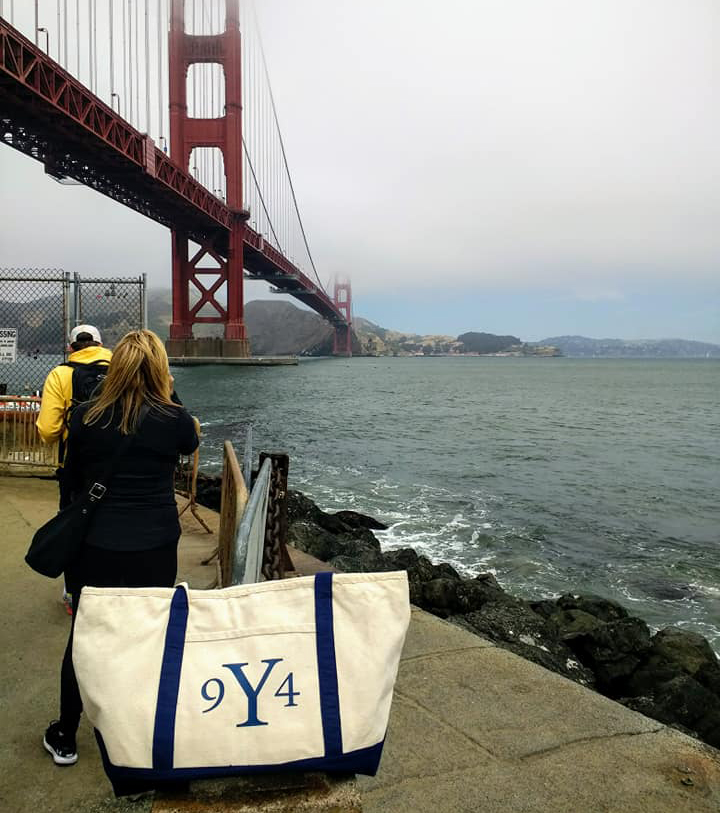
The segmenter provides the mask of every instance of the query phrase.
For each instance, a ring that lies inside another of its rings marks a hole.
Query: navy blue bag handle
[[[153,771],[168,771],[173,769],[174,740],[176,712],[188,615],[188,601],[185,587],[176,587],[172,598],[165,641],[159,685],[153,739]],[[332,573],[317,573],[314,584],[315,606],[316,646],[325,759],[343,756],[334,636],[332,600]]]

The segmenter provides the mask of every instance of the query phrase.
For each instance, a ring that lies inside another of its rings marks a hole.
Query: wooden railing
[[[36,474],[53,474],[58,464],[58,444],[47,445],[42,442],[35,425],[40,407],[40,397],[0,396],[0,473],[21,475]]]

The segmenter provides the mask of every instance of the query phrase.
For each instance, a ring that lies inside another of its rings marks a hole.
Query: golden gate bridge
[[[336,278],[332,294],[317,273],[295,194],[253,5],[237,0],[108,0],[100,5],[93,0],[0,0],[0,141],[43,163],[50,177],[82,183],[170,228],[172,237],[172,317],[167,345],[170,356],[203,356],[207,343],[193,335],[193,325],[206,323],[222,325],[222,340],[213,344],[224,357],[249,357],[250,347],[243,316],[245,278],[267,281],[275,292],[291,295],[325,318],[334,327],[334,353],[351,355],[351,289],[349,281]]]

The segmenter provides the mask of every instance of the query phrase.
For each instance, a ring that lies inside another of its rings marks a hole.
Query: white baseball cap
[[[82,334],[89,334],[95,342],[102,343],[101,335],[98,329],[94,326],[85,324],[75,326],[71,331],[69,341],[70,345],[74,343],[78,340],[78,336]]]

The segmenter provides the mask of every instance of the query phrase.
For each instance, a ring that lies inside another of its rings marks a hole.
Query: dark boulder
[[[604,623],[597,617],[579,609],[568,609],[560,610],[556,609],[556,612],[547,617],[547,621],[551,628],[559,638],[564,639],[582,633],[588,633]]]
[[[220,511],[221,503],[221,478],[218,476],[207,475],[199,471],[197,479],[196,496],[197,503],[218,512]],[[183,492],[187,492],[188,488],[187,471],[180,470],[176,470],[175,483],[176,489]]]
[[[315,518],[313,520],[318,526],[331,533],[341,534],[353,530],[335,515],[319,511]]]
[[[341,554],[330,559],[329,564],[338,571],[345,572],[376,572],[381,569],[378,566],[378,559],[370,552],[366,552],[358,555],[349,555]]]
[[[706,639],[696,633],[678,628],[670,627],[658,632],[651,640],[651,645],[642,662],[627,683],[627,692],[632,696],[641,696],[652,693],[657,687],[683,675],[689,675],[720,699],[720,663]]]
[[[533,611],[542,616],[548,618],[558,612],[558,608],[555,599],[542,599],[540,600],[530,601],[529,605]]]
[[[595,673],[598,689],[611,697],[627,695],[626,686],[629,678],[642,662],[650,645],[650,633],[648,627],[642,620],[635,618],[625,618],[600,625],[588,631],[565,636],[565,643],[573,651],[580,662]]]
[[[716,660],[716,664],[706,664],[700,667],[695,674],[695,679],[706,688],[720,698],[720,669]]]
[[[316,521],[319,514],[322,513],[313,501],[301,492],[290,489],[288,489],[287,496],[288,522],[291,524],[297,521],[304,520]]]
[[[457,583],[457,612],[464,613],[471,613],[481,608],[489,602],[500,603],[506,602],[511,603],[515,600],[501,588],[492,574],[483,574],[473,579],[464,579]]]
[[[384,530],[388,527],[372,517],[353,511],[346,510],[334,513],[329,513],[322,510],[309,498],[300,492],[288,489],[288,520],[290,524],[300,520],[309,520],[331,533],[344,533],[356,530]]]
[[[708,641],[700,635],[694,632],[674,627],[668,627],[658,632],[652,639],[652,656],[669,663],[675,664],[683,672],[695,677],[701,670],[709,678],[714,674],[720,676],[720,665],[716,656]]]
[[[592,594],[564,594],[557,599],[556,604],[559,610],[580,610],[605,622],[610,622],[630,617],[628,612],[620,603]]]
[[[552,629],[541,615],[533,611],[528,603],[508,596],[503,601],[488,601],[480,609],[461,616],[453,617],[453,621],[509,650],[550,670],[587,686],[594,685],[594,674],[581,665],[567,646],[557,639]]]
[[[442,562],[436,565],[433,565],[433,572],[436,578],[446,578],[454,580],[460,580],[461,577],[453,567],[447,563]]]
[[[384,552],[383,557],[385,565],[388,570],[408,570],[416,565],[419,557],[413,548],[401,548]]]
[[[349,510],[335,512],[333,516],[340,520],[346,526],[350,528],[364,528],[372,530],[387,530],[387,525],[370,516],[357,512]]]
[[[462,615],[476,611],[490,601],[499,602],[511,602],[516,600],[505,593],[490,573],[474,579],[460,579],[453,570],[450,576],[435,577],[422,582],[422,590],[417,592],[421,607],[437,615],[444,617],[451,615]],[[432,566],[433,572],[444,573],[443,569]]]
[[[408,577],[411,582],[423,583],[435,578],[435,573],[433,564],[427,557],[420,555],[412,566],[408,568]]]
[[[288,527],[288,542],[293,546],[324,562],[328,562],[332,558],[340,554],[336,535],[322,528],[309,519],[295,521]]]
[[[457,611],[458,602],[457,597],[458,583],[456,580],[443,578],[436,578],[428,581],[423,584],[421,594],[422,606],[431,612],[444,618],[446,618]]]
[[[687,674],[683,674],[658,686],[652,694],[641,699],[624,700],[624,704],[668,725],[681,725],[684,729],[695,733],[707,743],[720,748],[720,699]]]

